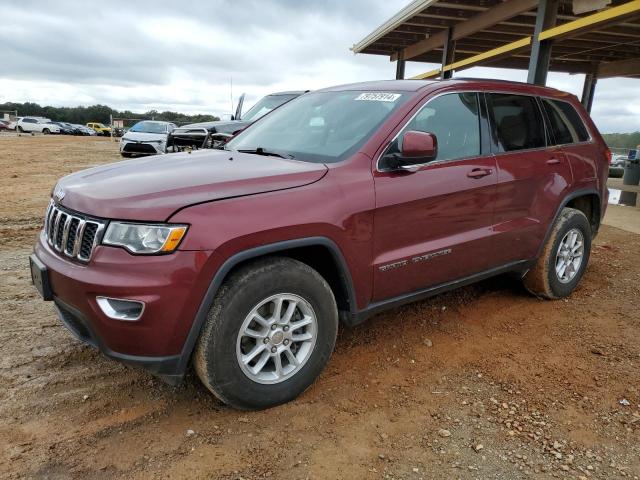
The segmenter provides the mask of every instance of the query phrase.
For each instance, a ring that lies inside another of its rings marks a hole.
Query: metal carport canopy
[[[449,77],[452,72],[480,65],[506,68],[529,69],[529,82],[545,84],[547,70],[552,71],[587,74],[592,84],[596,78],[619,76],[640,78],[640,0],[625,1],[616,0],[415,0],[351,48],[356,53],[388,56],[391,61],[398,61],[397,77],[404,78],[404,61],[439,63],[440,67],[412,78]]]

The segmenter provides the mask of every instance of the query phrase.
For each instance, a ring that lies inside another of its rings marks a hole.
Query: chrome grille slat
[[[90,260],[95,249],[101,239],[101,235],[106,225],[104,222],[68,211],[51,202],[46,213],[43,231],[47,243],[56,251],[67,257],[73,258],[85,263]]]
[[[47,230],[47,235],[48,243],[53,246],[53,233],[55,229],[55,221],[57,217],[58,213],[57,209],[55,209],[52,205],[51,217],[49,223],[49,230]]]
[[[73,217],[69,215],[67,215],[64,226],[63,227],[63,231],[60,248],[66,252],[66,247],[68,239],[71,222]]]
[[[58,234],[60,226],[61,219],[64,214],[63,212],[59,211],[58,211],[55,222],[52,234],[52,239],[51,239],[53,246],[57,251],[58,249],[57,242]]]
[[[66,241],[64,243],[64,250],[65,254],[71,256],[74,248],[78,230],[78,228],[80,221],[78,217],[72,216],[69,225],[68,233]]]
[[[51,216],[53,212],[53,205],[54,204],[50,203],[47,209],[45,219],[44,226],[44,230],[45,232],[49,232]]]
[[[84,233],[86,222],[84,219],[80,219],[80,221],[77,229],[76,236],[71,256],[77,257],[80,249],[80,247]]]
[[[90,259],[91,255],[97,244],[98,235],[99,231],[103,225],[92,221],[88,221],[85,225],[85,233],[83,236],[83,240],[78,255],[78,259],[85,261],[87,261]],[[82,247],[85,243],[89,243],[89,250],[88,254],[84,255],[85,248]]]

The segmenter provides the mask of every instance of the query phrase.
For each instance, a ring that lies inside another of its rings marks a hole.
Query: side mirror
[[[394,170],[417,171],[416,165],[425,163],[436,158],[437,154],[437,139],[435,135],[431,133],[418,131],[408,131],[404,133],[402,141],[402,149],[398,152],[385,155],[385,159],[389,168]]]
[[[401,150],[402,156],[408,159],[425,160],[433,160],[437,155],[437,140],[434,134],[420,131],[408,131],[403,135],[402,152]]]

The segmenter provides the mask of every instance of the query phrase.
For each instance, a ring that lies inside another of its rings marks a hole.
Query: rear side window
[[[499,149],[505,152],[546,147],[546,140],[544,126],[540,110],[534,97],[509,94],[492,94],[488,94],[490,109],[492,113],[494,131]]]
[[[542,103],[550,123],[556,144],[567,144],[587,141],[590,138],[588,132],[581,118],[575,109],[570,103],[562,101],[547,99],[542,99]]]
[[[449,160],[476,156],[480,156],[480,124],[477,95],[476,93],[461,93],[457,94],[446,94],[429,101],[405,127],[403,133],[410,130],[428,132],[436,136],[438,148],[436,160]]]

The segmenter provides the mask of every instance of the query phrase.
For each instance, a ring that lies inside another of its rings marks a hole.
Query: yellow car
[[[104,125],[105,124],[94,122],[90,122],[92,123],[87,123],[86,126],[92,129],[97,132],[98,135],[110,136],[111,134],[111,128]]]

